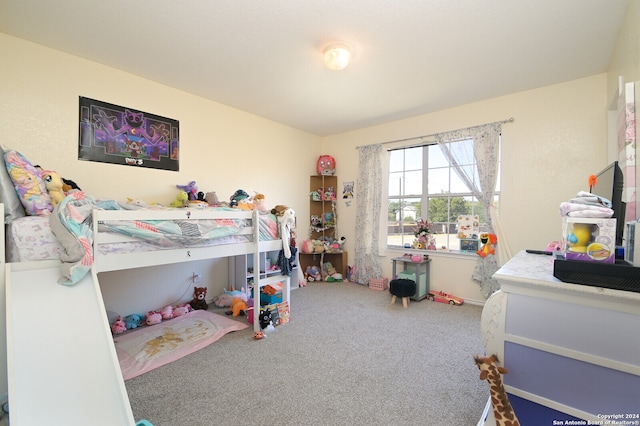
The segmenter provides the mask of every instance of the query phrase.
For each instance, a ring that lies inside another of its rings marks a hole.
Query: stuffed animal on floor
[[[190,303],[191,307],[195,310],[208,310],[208,304],[205,299],[206,299],[207,287],[194,287],[194,298]]]
[[[148,325],[153,325],[158,324],[162,322],[162,316],[160,312],[154,311],[149,311],[145,316],[145,323]]]
[[[163,320],[165,320],[172,319],[174,316],[174,311],[173,306],[169,305],[167,305],[160,311]]]
[[[187,303],[185,303],[185,304],[177,306],[174,308],[173,313],[174,318],[182,316],[192,311],[191,305]]]
[[[235,298],[234,298],[230,307],[230,311],[226,312],[227,315],[231,315],[231,314],[235,317],[240,316],[244,316],[249,307],[246,301],[245,301],[238,297],[237,297]]]
[[[270,309],[268,308],[260,308],[260,314],[259,321],[260,325],[263,330],[267,329],[269,326],[273,327],[272,322],[272,314]]]
[[[134,329],[144,323],[145,319],[143,315],[139,314],[130,314],[124,318],[126,328],[129,329]]]
[[[214,303],[217,307],[229,307],[235,298],[238,297],[246,301],[248,296],[243,291],[233,290],[228,290],[224,289],[222,294],[215,298]]]
[[[114,335],[123,333],[127,329],[125,323],[120,315],[118,317],[115,322],[111,325],[111,330]]]

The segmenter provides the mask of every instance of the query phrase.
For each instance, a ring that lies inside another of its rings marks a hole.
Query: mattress
[[[26,216],[15,220],[7,225],[6,234],[6,262],[21,262],[43,260],[52,260],[59,259],[62,248],[57,239],[51,231],[49,223],[49,217],[35,216]]]
[[[54,260],[59,259],[62,248],[57,239],[50,229],[49,217],[35,216],[27,216],[15,220],[7,225],[6,236],[6,246],[7,262],[21,262],[43,260]],[[127,241],[100,244],[96,251],[95,255],[103,255],[153,251],[160,249],[161,245],[138,239],[132,237]],[[262,214],[260,218],[260,241],[279,239],[277,220],[273,214]],[[199,245],[208,245],[231,244],[250,241],[250,237],[246,235],[226,235],[210,240]],[[165,248],[170,248],[171,244]]]

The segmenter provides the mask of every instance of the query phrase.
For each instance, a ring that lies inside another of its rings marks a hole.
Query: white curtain
[[[382,239],[386,243],[386,233],[383,229],[386,224],[381,218],[387,209],[383,209],[384,179],[386,166],[384,159],[387,153],[382,148],[381,144],[359,147],[359,155],[358,176],[355,186],[356,210],[355,244],[354,260],[351,275],[351,281],[366,285],[368,285],[370,278],[382,278],[382,267],[380,261]]]
[[[499,288],[499,284],[492,276],[504,262],[511,257],[511,251],[509,247],[493,202],[497,180],[499,160],[499,142],[502,123],[493,123],[435,135],[436,141],[452,167],[477,199],[485,208],[487,212],[487,222],[490,232],[497,236],[496,254],[478,258],[472,278],[479,283],[483,296],[488,297]],[[473,139],[473,153],[466,149],[472,145],[460,143],[449,144],[446,142],[467,140],[465,139]],[[471,159],[475,159],[478,174],[474,176],[470,173],[475,173],[475,169],[461,166],[472,163]]]

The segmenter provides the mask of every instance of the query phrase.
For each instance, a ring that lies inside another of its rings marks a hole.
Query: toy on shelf
[[[208,304],[205,299],[206,299],[207,289],[206,287],[194,287],[194,298],[190,303],[191,307],[195,310],[208,310]]]
[[[323,175],[325,176],[334,175],[336,171],[336,162],[333,156],[327,155],[321,155],[317,162],[317,171],[318,175]]]
[[[461,305],[465,302],[462,298],[440,291],[432,290],[428,292],[427,297],[429,300],[438,302],[443,303],[447,303],[451,305]]]

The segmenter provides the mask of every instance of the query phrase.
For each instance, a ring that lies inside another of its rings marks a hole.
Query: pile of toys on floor
[[[163,321],[182,316],[195,310],[207,310],[209,306],[206,300],[207,287],[194,287],[194,295],[193,300],[189,303],[174,306],[168,305],[158,310],[150,311],[145,314],[138,314],[136,313],[125,316],[119,315],[115,321],[111,325],[112,335],[120,334],[128,330],[135,329],[141,326],[149,326],[161,323]]]

